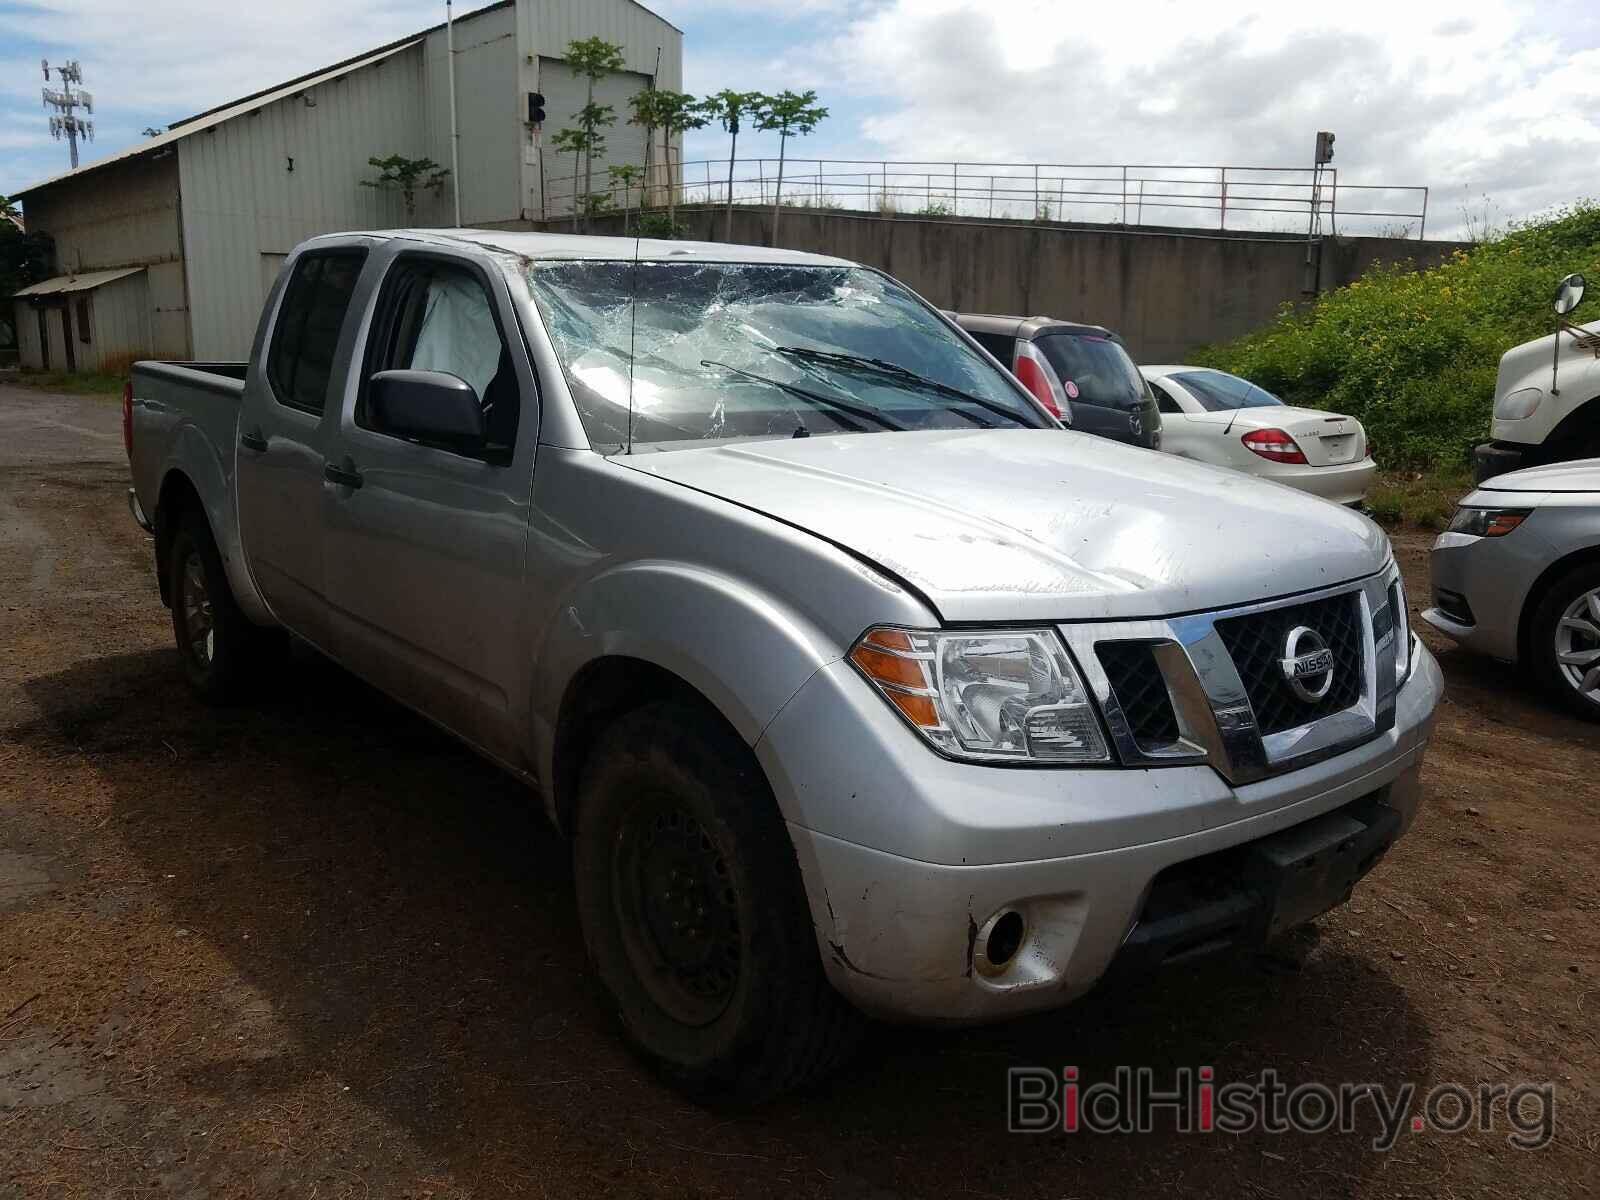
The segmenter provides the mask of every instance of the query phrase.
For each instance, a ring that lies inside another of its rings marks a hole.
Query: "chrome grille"
[[[1153,652],[1154,643],[1137,641],[1100,642],[1095,650],[1133,736],[1138,743],[1145,746],[1169,744],[1178,741],[1179,728],[1165,681]]]
[[[1364,685],[1364,641],[1358,595],[1348,593],[1323,599],[1217,620],[1214,626],[1233,661],[1251,704],[1259,731],[1264,736],[1312,723],[1351,707],[1362,698]],[[1305,702],[1287,687],[1281,664],[1288,633],[1298,626],[1306,626],[1320,635],[1335,658],[1332,688],[1319,702]]]

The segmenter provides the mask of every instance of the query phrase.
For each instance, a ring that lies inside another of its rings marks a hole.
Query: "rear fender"
[[[249,620],[264,625],[277,624],[256,588],[246,562],[240,538],[231,468],[231,464],[224,464],[212,442],[194,422],[185,422],[173,434],[160,473],[162,498],[167,495],[168,482],[175,473],[186,478],[199,498],[207,521],[220,553],[234,598]],[[170,514],[161,513],[158,506],[156,523],[170,522]]]

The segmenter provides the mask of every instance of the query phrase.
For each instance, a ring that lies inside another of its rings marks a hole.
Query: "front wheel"
[[[201,512],[186,511],[172,540],[167,563],[171,615],[176,644],[185,675],[193,688],[205,699],[218,704],[240,698],[256,680],[272,633],[249,622],[234,600],[214,537]]]
[[[575,830],[575,878],[584,937],[601,982],[615,1005],[626,1038],[670,1083],[703,1100],[757,1102],[816,1080],[842,1063],[853,1047],[863,1021],[826,982],[792,844],[767,785],[748,748],[711,713],[691,704],[662,701],[623,716],[597,740],[582,776]]]
[[[1531,633],[1533,641],[1533,666],[1543,684],[1575,713],[1600,722],[1600,564],[1588,564],[1567,572],[1546,592],[1534,616]]]

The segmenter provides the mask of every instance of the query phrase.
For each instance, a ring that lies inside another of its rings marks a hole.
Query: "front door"
[[[241,536],[258,589],[277,618],[302,637],[327,648],[324,578],[323,484],[325,443],[335,421],[323,421],[326,408],[336,411],[345,376],[355,334],[344,329],[367,251],[343,246],[335,250],[307,252],[296,259],[288,281],[273,298],[278,303],[265,346],[257,344],[239,417],[236,480]]]
[[[405,439],[377,428],[365,408],[365,384],[346,402],[328,458],[335,477],[325,485],[326,579],[339,655],[351,668],[507,762],[519,762],[529,666],[523,580],[537,423],[537,391],[503,279],[471,258],[409,251],[398,255],[387,270],[371,320],[362,374],[405,368],[451,373],[474,387],[484,410],[488,444],[472,452]]]

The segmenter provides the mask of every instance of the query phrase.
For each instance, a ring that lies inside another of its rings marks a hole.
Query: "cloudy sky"
[[[1340,183],[1428,185],[1430,233],[1457,233],[1465,222],[1523,217],[1600,190],[1600,4],[1567,0],[1345,0],[1333,5],[1286,4],[1279,0],[1132,0],[1096,5],[1036,0],[661,0],[651,6],[684,29],[687,90],[815,88],[832,116],[790,152],[813,157],[980,162],[1304,164],[1317,129],[1335,130]],[[302,73],[441,20],[443,0],[275,0],[270,4],[200,0],[0,0],[0,194],[65,167],[66,147],[50,140],[39,98],[39,59],[79,58],[96,101],[97,136],[85,161],[137,141],[141,131]],[[685,157],[691,161],[727,153],[720,131],[690,135]],[[751,136],[740,141],[753,154],[774,150]],[[1405,196],[1369,197],[1402,209]]]

